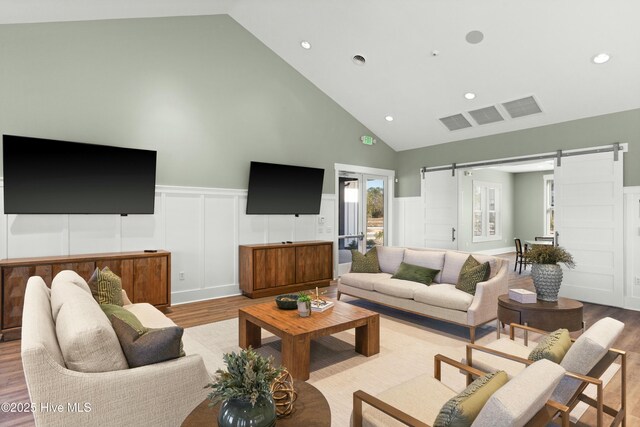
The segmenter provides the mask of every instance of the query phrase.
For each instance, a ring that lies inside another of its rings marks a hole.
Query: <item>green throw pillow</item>
[[[444,404],[432,426],[435,427],[447,427],[451,426],[460,427],[466,427],[471,425],[485,404],[493,394],[508,381],[508,376],[503,370],[498,372],[490,373],[478,378],[470,384],[467,388]]]
[[[572,342],[569,333],[568,329],[559,329],[545,336],[531,352],[528,357],[529,360],[536,361],[542,359],[547,359],[555,363],[560,363],[571,346]]]
[[[120,306],[112,304],[100,304],[101,308],[110,320],[112,315],[125,322],[135,329],[140,335],[144,334],[148,329],[144,327],[137,317],[132,313],[126,309]]]
[[[112,304],[120,306],[123,306],[121,279],[107,267],[104,267],[101,271],[98,267],[96,269],[87,283],[91,290],[92,294],[99,304]]]
[[[441,270],[437,270],[429,268],[406,263],[402,262],[396,272],[392,277],[392,278],[412,281],[425,284],[430,285],[435,277]]]
[[[352,255],[351,273],[377,273],[381,272],[378,261],[377,252],[377,248],[375,247],[370,250],[364,255],[355,249],[351,250]]]
[[[157,329],[148,329],[146,333],[140,334],[130,325],[115,315],[111,315],[110,319],[130,368],[148,365],[174,359],[183,356],[182,343],[183,328],[177,326]]]
[[[475,296],[476,287],[477,283],[488,279],[490,275],[490,267],[489,262],[481,263],[476,260],[473,256],[469,255],[469,256],[463,265],[460,271],[456,288]]]

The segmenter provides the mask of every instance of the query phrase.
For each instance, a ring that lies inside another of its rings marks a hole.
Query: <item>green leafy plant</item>
[[[298,295],[298,302],[311,302],[312,298],[310,297],[312,296],[305,292],[299,292]]]
[[[563,248],[558,246],[546,245],[534,245],[531,249],[526,252],[526,257],[529,262],[536,264],[554,264],[563,263],[569,268],[575,268],[575,263],[572,255]]]
[[[282,367],[276,369],[273,365],[273,357],[266,358],[261,356],[250,347],[239,352],[226,353],[223,357],[227,370],[218,369],[213,382],[204,387],[214,390],[207,396],[211,401],[210,406],[220,401],[234,398],[248,400],[254,406],[259,397],[267,397],[271,395],[270,386],[273,381],[282,371]]]

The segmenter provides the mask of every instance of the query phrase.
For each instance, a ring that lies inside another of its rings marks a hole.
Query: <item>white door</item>
[[[451,170],[444,171],[427,172],[422,180],[422,191],[425,209],[425,237],[424,246],[430,248],[457,249],[458,211],[458,180],[457,176],[452,176]]]
[[[614,162],[613,153],[609,152],[566,157],[562,157],[561,166],[555,166],[554,176],[555,196],[555,220],[557,243],[573,255],[576,265],[575,269],[570,270],[563,266],[563,280],[559,295],[583,301],[623,307],[623,260],[623,169],[622,152],[618,153],[618,160]]]

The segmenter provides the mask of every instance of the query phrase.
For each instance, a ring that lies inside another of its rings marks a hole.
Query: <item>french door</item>
[[[573,255],[576,265],[575,269],[570,270],[563,267],[563,280],[559,295],[583,301],[622,307],[624,295],[623,264],[624,260],[623,245],[623,173],[622,150],[615,161],[611,152],[588,154],[571,157],[562,157],[561,166],[556,166],[554,171],[556,244],[563,247]]]
[[[346,264],[351,262],[350,257],[352,248],[364,253],[376,245],[386,245],[388,241],[388,231],[389,180],[387,176],[343,171],[339,171],[338,176],[338,186],[337,190],[338,202],[338,234],[337,243],[339,264]]]

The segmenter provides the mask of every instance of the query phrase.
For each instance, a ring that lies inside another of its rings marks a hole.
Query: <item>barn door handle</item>
[[[452,237],[451,235],[452,240],[450,241],[454,242],[456,239],[455,235],[456,229],[452,227],[451,231],[452,233]]]
[[[558,240],[559,234],[559,233],[557,230],[555,233],[555,243],[554,241],[555,246],[559,246]]]

